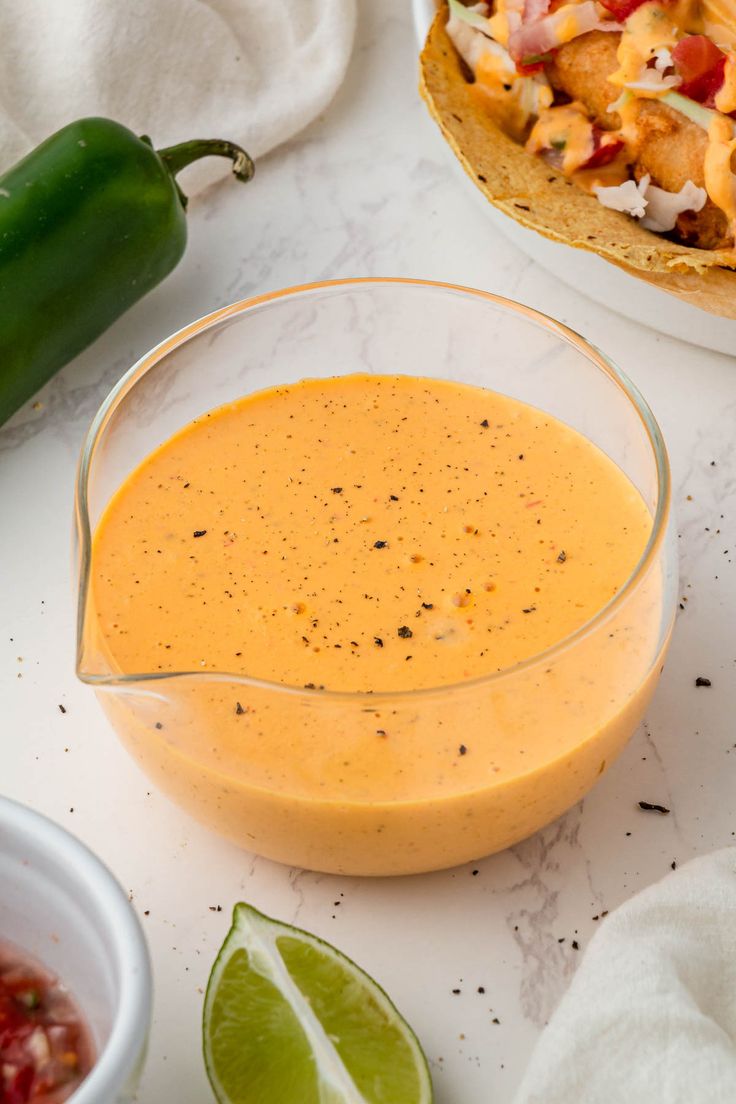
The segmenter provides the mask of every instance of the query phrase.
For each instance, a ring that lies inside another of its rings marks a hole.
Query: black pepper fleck
[[[639,801],[638,804],[643,811],[652,811],[664,815],[668,815],[670,811],[669,809],[660,804],[652,803],[645,801]]]
[[[413,634],[412,630],[407,626],[400,626],[397,631],[400,638],[412,638]]]
[[[199,538],[207,534],[207,530],[197,530],[193,532],[193,537],[195,538]]]
[[[698,676],[695,680],[695,687],[711,687],[712,684],[710,679],[706,677],[702,676]]]

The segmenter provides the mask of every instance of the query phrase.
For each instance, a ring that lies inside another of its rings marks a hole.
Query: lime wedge
[[[204,1005],[203,1041],[206,1069],[215,1095],[220,1104],[431,1104],[433,1094],[427,1063],[415,1035],[384,992],[364,971],[330,944],[303,930],[275,921],[242,902],[235,906],[232,926],[211,971]]]

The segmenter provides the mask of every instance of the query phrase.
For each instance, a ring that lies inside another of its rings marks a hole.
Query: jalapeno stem
[[[193,162],[207,156],[222,156],[230,158],[232,162],[232,170],[237,179],[246,183],[253,177],[255,169],[253,161],[246,151],[237,145],[227,140],[193,140],[157,151],[173,176]]]

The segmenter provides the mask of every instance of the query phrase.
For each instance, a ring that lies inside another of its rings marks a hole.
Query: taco
[[[421,55],[421,91],[442,132],[470,176],[494,206],[524,226],[561,243],[591,251],[631,273],[712,313],[736,319],[736,173],[736,39],[736,2],[727,0],[490,0],[470,6],[453,0],[439,8]]]

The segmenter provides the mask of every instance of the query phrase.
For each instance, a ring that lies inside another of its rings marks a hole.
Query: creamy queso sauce
[[[131,475],[107,510],[95,539],[95,599],[111,654],[122,672],[205,670],[238,673],[292,685],[354,691],[405,690],[460,682],[507,668],[557,643],[602,608],[630,576],[651,532],[651,516],[634,486],[598,448],[554,418],[506,396],[444,381],[357,375],[302,382],[253,395],[199,418],[160,448]]]

